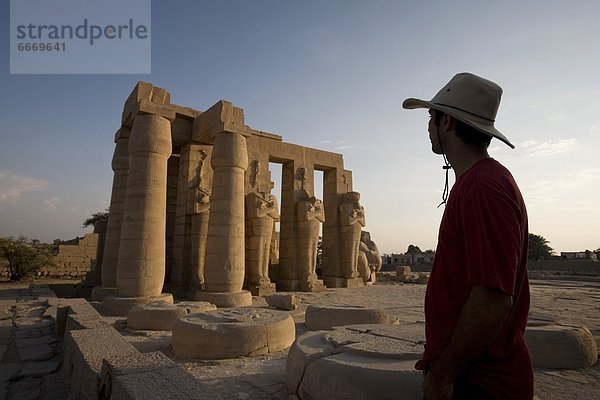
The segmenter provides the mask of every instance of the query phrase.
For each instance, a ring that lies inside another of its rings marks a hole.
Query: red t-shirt
[[[526,265],[527,261],[528,231],[527,212],[520,192],[510,172],[494,159],[483,159],[459,176],[450,193],[440,226],[437,249],[425,297],[426,335],[426,349],[423,358],[417,365],[417,369],[423,369],[437,358],[450,341],[472,286],[481,286],[495,288],[513,296],[513,307],[496,339],[487,353],[469,368],[467,381],[480,386],[494,399],[531,399],[533,395],[533,373],[530,356],[523,337],[528,315],[530,297]]]

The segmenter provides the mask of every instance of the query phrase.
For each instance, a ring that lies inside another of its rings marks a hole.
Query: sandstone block
[[[397,319],[391,317],[382,309],[347,306],[342,306],[309,305],[306,310],[305,319],[306,327],[310,330],[327,330],[337,326],[361,324],[398,324]]]
[[[402,326],[380,325],[355,325],[328,331],[308,332],[298,338],[290,349],[286,365],[286,385],[291,395],[306,398],[346,399],[350,398],[369,399],[395,399],[399,398],[418,399],[422,397],[421,384],[423,375],[414,369],[414,363],[423,352],[423,325]]]
[[[134,357],[140,353],[112,327],[104,327],[100,328],[70,331],[65,336],[63,370],[63,375],[71,380],[71,392],[76,399],[94,399],[98,397],[100,373],[104,359],[109,360],[125,357]]]
[[[532,358],[533,366],[537,368],[566,368],[571,369],[589,367],[595,364],[598,359],[598,351],[596,342],[593,336],[587,327],[583,326],[563,325],[541,325],[536,326],[528,326],[525,333],[525,339]]]
[[[301,282],[300,286],[300,290],[304,292],[319,292],[324,291],[327,289],[323,282],[323,280],[313,280],[315,281],[305,282]]]
[[[116,376],[112,381],[112,391],[111,400],[162,400],[167,399],[178,400],[219,398],[213,393],[207,393],[207,389],[191,375],[185,371],[179,368],[167,368],[165,369]]]
[[[406,276],[411,275],[412,271],[410,266],[397,266],[396,269],[396,275],[399,276],[399,275]]]
[[[76,314],[85,315],[90,317],[101,318],[100,314],[83,298],[74,298],[72,299],[60,299],[59,304],[57,308],[55,328],[55,333],[59,336],[63,335],[67,321],[67,316],[70,314]]]
[[[73,314],[67,315],[67,320],[65,328],[65,335],[67,335],[69,331],[96,328],[105,327],[111,324],[102,317],[95,317],[87,315]]]
[[[264,297],[266,301],[270,306],[284,310],[295,310],[300,302],[300,299],[297,295],[293,294],[279,293]]]
[[[178,357],[185,358],[217,359],[234,358],[241,356],[252,356],[280,351],[289,347],[295,339],[295,325],[291,316],[286,312],[252,308],[210,311],[202,314],[191,314],[176,321],[173,331],[172,341],[173,350]]]
[[[113,383],[117,377],[122,375],[141,374],[152,371],[156,371],[171,368],[178,368],[175,363],[161,352],[152,352],[143,354],[141,353],[131,356],[116,358],[109,360],[104,359],[102,365],[100,376],[100,385],[99,394],[101,398],[110,399],[119,394],[113,392]]]

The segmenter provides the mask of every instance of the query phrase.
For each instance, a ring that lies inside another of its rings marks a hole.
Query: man
[[[503,90],[495,83],[469,73],[459,73],[430,101],[409,98],[402,103],[405,109],[429,108],[430,118],[428,129],[433,152],[447,158],[445,169],[452,168],[456,176],[456,181],[449,195],[440,227],[436,255],[427,288],[425,302],[426,330],[426,351],[415,367],[425,372],[423,388],[426,400],[449,399],[529,399],[533,398],[533,373],[530,356],[523,337],[527,319],[530,299],[526,266],[527,258],[528,228],[526,208],[520,192],[510,172],[488,154],[487,149],[492,138],[496,138],[514,148],[510,141],[493,126]]]

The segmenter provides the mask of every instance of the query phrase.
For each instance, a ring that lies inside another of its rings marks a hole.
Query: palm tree
[[[549,241],[542,236],[537,234],[529,233],[529,238],[528,259],[537,261],[549,258],[554,255],[554,251],[549,245]]]

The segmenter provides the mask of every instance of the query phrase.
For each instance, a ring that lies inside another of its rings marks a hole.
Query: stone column
[[[282,190],[281,194],[280,241],[279,246],[280,254],[278,271],[277,289],[285,291],[296,291],[300,290],[301,282],[299,278],[298,268],[296,228],[296,193],[298,186],[297,181],[298,161],[291,161],[283,164],[282,171],[281,182]]]
[[[94,288],[92,292],[92,300],[103,300],[107,295],[116,293],[116,272],[119,249],[123,212],[123,208],[125,200],[127,185],[129,162],[128,144],[130,133],[130,128],[122,127],[117,133],[116,145],[112,161],[112,168],[114,173],[108,221],[107,224],[101,270],[101,285]]]
[[[171,294],[161,295],[165,275],[167,162],[172,148],[170,122],[167,118],[152,114],[139,113],[134,119],[129,144],[129,170],[127,184],[127,192],[124,207],[116,276],[117,296],[110,296],[105,299],[105,305],[110,312],[123,315],[131,306],[159,300],[173,301]]]
[[[247,291],[242,291],[245,266],[244,209],[244,174],[248,164],[248,159],[245,136],[238,133],[221,132],[215,135],[211,164],[213,169],[213,179],[211,195],[210,213],[205,263],[205,292],[196,292],[194,299],[208,301],[220,307],[232,307],[250,305],[252,301],[251,293]]]

